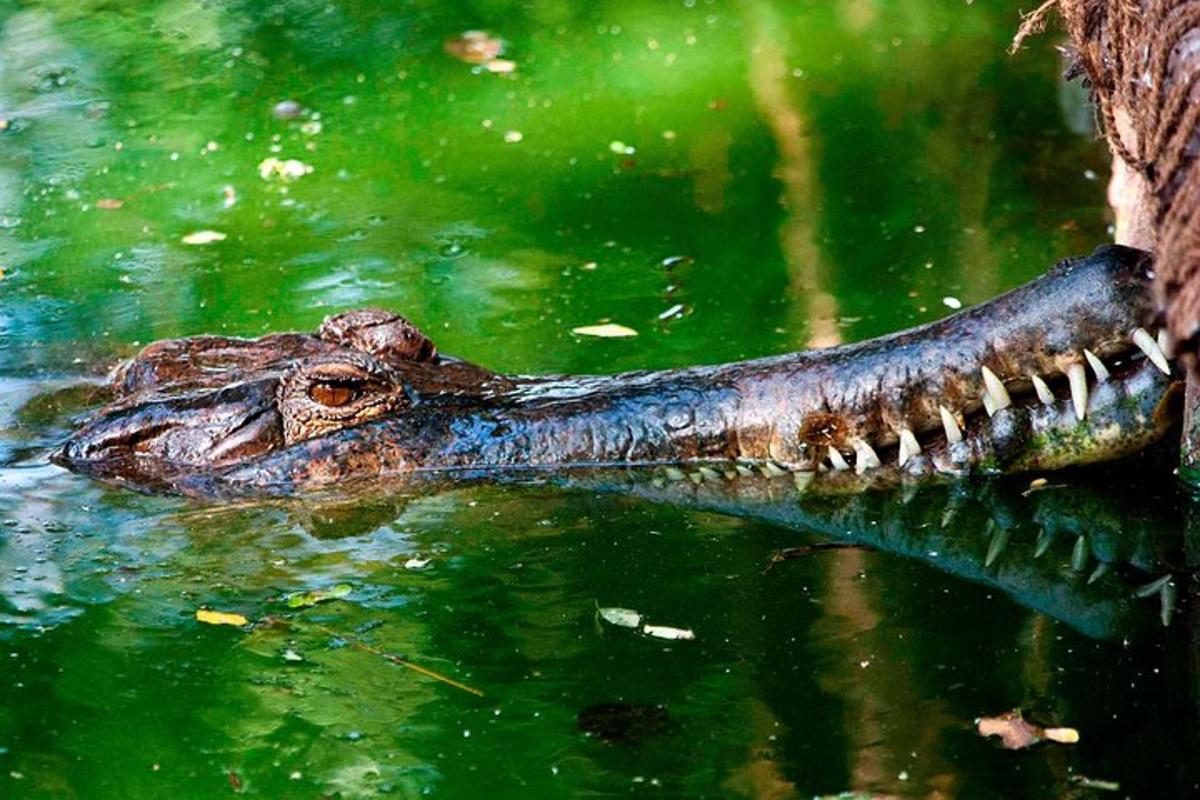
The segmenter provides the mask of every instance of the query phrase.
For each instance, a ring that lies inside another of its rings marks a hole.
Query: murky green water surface
[[[1024,480],[802,503],[788,485],[755,479],[736,499],[714,487],[595,481],[577,488],[472,486],[363,501],[214,506],[106,489],[46,464],[46,454],[90,401],[80,384],[156,337],[310,329],[330,312],[368,303],[405,312],[447,351],[508,371],[607,371],[738,359],[877,335],[983,300],[1105,240],[1104,159],[1076,90],[1062,87],[1049,39],[1013,59],[1004,54],[1017,3],[449,2],[149,2],[139,4],[47,1],[0,4],[0,746],[0,797],[551,797],[620,795],[787,798],[852,791],[902,797],[1104,796],[1079,778],[1118,783],[1122,797],[1182,796],[1196,790],[1196,619],[1187,600],[1186,509],[1165,473],[1128,468],[1023,497]],[[1077,727],[1081,743],[1012,753],[974,735],[972,719],[1021,706],[1035,721]],[[446,54],[443,42],[473,28],[501,36],[515,71],[492,72]],[[655,624],[694,631],[690,642],[646,637],[597,618],[597,607],[633,608]],[[639,331],[635,339],[580,339],[570,329],[611,320]],[[771,565],[778,550],[830,540],[872,547],[821,551]],[[253,629],[198,623],[198,608],[244,614]],[[397,657],[484,693],[482,697],[407,668]],[[271,170],[271,159],[300,161],[290,182]],[[184,238],[208,230],[225,239],[188,245]],[[290,120],[272,113],[284,99],[298,104]]]

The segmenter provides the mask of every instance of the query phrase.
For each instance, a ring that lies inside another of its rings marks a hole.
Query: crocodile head
[[[1149,260],[1136,251],[1106,246],[1089,258],[1067,260],[1040,279],[1001,297],[930,325],[843,347],[712,367],[603,376],[545,377],[506,376],[439,354],[432,342],[401,316],[370,308],[329,317],[315,334],[278,334],[250,340],[203,336],[153,343],[114,374],[115,399],[84,424],[53,457],[60,465],[127,485],[204,493],[211,491],[292,492],[312,486],[430,471],[476,474],[487,471],[617,464],[754,462],[790,470],[894,470],[908,475],[1048,469],[1120,457],[1159,439],[1178,417],[1177,387],[1168,358],[1170,344],[1141,328],[1149,308]]]

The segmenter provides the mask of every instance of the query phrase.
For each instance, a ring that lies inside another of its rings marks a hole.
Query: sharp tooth
[[[1098,381],[1105,381],[1109,376],[1109,371],[1100,359],[1090,351],[1085,348],[1084,353],[1085,357],[1095,373]]]
[[[1174,338],[1166,328],[1158,330],[1157,339],[1157,343],[1160,349],[1169,360],[1175,357],[1175,343]]]
[[[869,443],[861,439],[856,439],[852,443],[856,453],[856,461],[855,465],[856,473],[861,475],[868,469],[878,467],[881,465],[880,459]]]
[[[994,416],[997,410],[995,403],[990,393],[985,390],[982,395],[982,402],[985,410],[989,417]]]
[[[768,461],[760,465],[760,470],[764,477],[772,478],[781,476],[787,474],[786,470],[783,469],[773,462]]]
[[[1011,405],[1011,399],[1002,381],[986,366],[982,366],[981,371],[983,376],[987,394],[991,396],[995,411],[1003,410]]]
[[[1030,377],[1035,389],[1038,398],[1044,405],[1053,405],[1056,401],[1054,396],[1050,389],[1044,380],[1038,376],[1031,373]]]
[[[1004,551],[1008,543],[1010,536],[1008,529],[989,520],[988,527],[991,528],[991,537],[986,555],[984,564],[985,568],[990,568]]]
[[[962,432],[952,413],[943,406],[939,406],[939,410],[947,441],[948,444],[952,446],[962,441]]]
[[[832,446],[828,448],[829,452],[828,456],[831,464],[835,470],[850,470],[850,465],[849,464],[838,450]]]
[[[1041,557],[1048,550],[1054,539],[1054,535],[1047,528],[1041,528],[1036,539],[1036,546],[1034,555],[1035,559]]]
[[[909,429],[902,429],[899,433],[899,466],[903,467],[910,458],[921,453],[921,448],[914,434]]]
[[[1152,361],[1157,368],[1165,374],[1170,375],[1170,365],[1164,352],[1146,330],[1142,328],[1136,328],[1130,336],[1134,344],[1145,353],[1148,359]]]
[[[1068,368],[1067,372],[1074,409],[1077,419],[1081,421],[1085,419],[1088,396],[1087,382],[1085,369],[1082,363],[1074,363]]]

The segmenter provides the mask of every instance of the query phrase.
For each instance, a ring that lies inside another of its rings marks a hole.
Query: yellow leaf
[[[612,323],[598,325],[577,327],[570,331],[574,334],[582,336],[589,336],[605,338],[611,338],[632,337],[638,335],[637,331],[631,328],[621,325]]]
[[[647,635],[658,638],[673,640],[691,640],[695,639],[695,635],[693,631],[689,629],[682,629],[672,627],[646,624],[642,626],[642,631]]]
[[[198,609],[195,613],[195,618],[200,622],[213,625],[222,625],[243,626],[248,624],[249,620],[241,614],[227,612],[215,611],[207,609]]]
[[[1057,727],[1055,728],[1046,728],[1043,733],[1043,737],[1049,740],[1064,744],[1074,744],[1079,742],[1080,734],[1076,729],[1068,727]]]
[[[182,237],[182,243],[192,245],[203,245],[223,241],[227,238],[225,233],[209,230],[201,230],[186,235]]]

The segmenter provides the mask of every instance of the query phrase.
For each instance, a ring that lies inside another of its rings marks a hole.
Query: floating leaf
[[[216,611],[207,609],[198,609],[195,613],[196,620],[202,623],[213,625],[223,625],[242,626],[246,625],[250,622],[245,616],[236,613]]]
[[[598,608],[597,612],[601,618],[613,625],[628,628],[636,628],[642,623],[642,617],[640,613],[635,610],[615,607],[609,607],[605,608]]]
[[[1043,729],[1043,738],[1052,741],[1063,744],[1075,744],[1079,742],[1080,738],[1078,730],[1070,727],[1056,727]]]
[[[1120,791],[1120,784],[1114,781],[1111,781],[1089,778],[1083,775],[1076,774],[1069,777],[1070,782],[1084,788],[1103,791],[1116,792]]]
[[[183,236],[181,241],[185,244],[192,245],[203,245],[223,241],[227,238],[226,234],[217,231],[207,230],[201,230]]]
[[[484,31],[470,30],[446,40],[443,44],[443,48],[446,53],[459,60],[471,64],[484,65],[494,60],[503,53],[504,47],[502,40]]]
[[[343,598],[351,593],[353,587],[349,584],[341,583],[328,588],[294,593],[287,595],[286,603],[289,608],[296,608],[309,607],[325,601]]]
[[[278,179],[284,182],[290,182],[313,172],[313,167],[296,159],[288,159],[284,160],[274,157],[269,157],[258,164],[258,171],[262,180],[269,180]]]
[[[642,632],[647,635],[658,638],[670,640],[691,640],[695,639],[695,635],[693,631],[689,629],[683,629],[666,626],[652,625],[647,624],[642,627]]]
[[[597,337],[604,338],[613,338],[632,337],[638,335],[637,331],[631,328],[621,325],[612,323],[598,325],[584,326],[574,328],[571,332],[576,335]]]
[[[1080,738],[1079,733],[1075,728],[1063,727],[1044,728],[1023,718],[1020,710],[1014,710],[995,717],[983,717],[976,720],[976,726],[979,734],[985,737],[998,736],[1006,749],[1024,749],[1044,740],[1052,741],[1063,744],[1076,744]]]
[[[487,71],[496,74],[508,74],[514,72],[517,67],[516,62],[506,59],[494,59],[484,63],[483,66]]]

